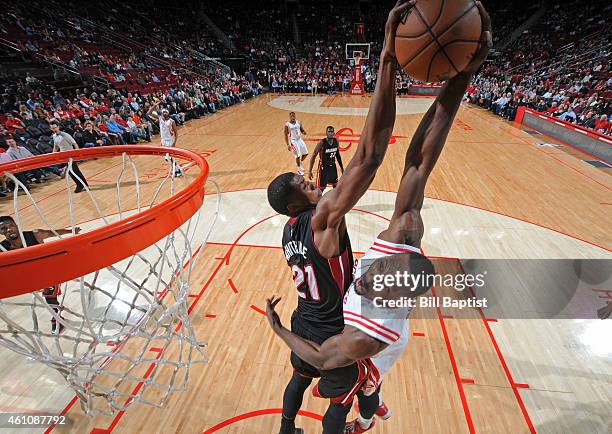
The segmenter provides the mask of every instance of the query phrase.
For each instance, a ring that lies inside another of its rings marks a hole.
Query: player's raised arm
[[[157,103],[151,106],[147,112],[148,115],[152,117],[157,121],[158,121],[160,116],[159,115],[156,110],[159,106],[159,104]]]
[[[402,18],[415,4],[415,0],[399,0],[390,13],[385,28],[385,40],[381,55],[377,83],[361,138],[355,154],[346,169],[336,188],[323,197],[317,207],[317,213],[313,218],[313,229],[320,230],[336,227],[340,224],[343,218],[365,193],[371,184],[385,156],[394,126],[396,114],[396,95],[395,82],[396,72],[395,37],[398,26]]]
[[[483,28],[480,47],[471,63],[459,74],[447,82],[433,104],[423,118],[413,137],[405,157],[405,165],[396,200],[394,212],[389,228],[381,234],[382,239],[393,242],[419,245],[422,230],[420,218],[413,213],[420,211],[424,198],[425,185],[441,153],[459,107],[468,85],[475,73],[486,58],[492,45],[491,23],[489,16],[480,2],[476,2],[482,18]]]

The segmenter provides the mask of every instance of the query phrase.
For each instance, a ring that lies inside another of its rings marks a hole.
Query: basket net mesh
[[[60,372],[77,395],[84,412],[109,414],[126,409],[137,402],[159,407],[163,405],[172,392],[186,389],[191,364],[207,361],[203,352],[204,344],[197,339],[188,316],[188,288],[193,266],[212,229],[218,213],[219,199],[217,194],[217,208],[211,225],[203,225],[202,208],[180,227],[152,246],[117,263],[72,281],[32,293],[0,300],[0,344],[31,359],[38,361]],[[152,157],[160,159],[165,172],[157,178],[158,185],[152,189],[147,181],[151,197],[143,204],[139,170],[132,157],[124,153],[121,158],[120,169],[113,187],[116,208],[104,210],[104,205],[96,199],[97,191],[86,186],[87,201],[96,218],[87,226],[93,228],[119,220],[147,209],[169,194],[174,194],[189,177],[187,171],[198,166],[187,164],[183,166],[174,158]],[[23,232],[32,228],[22,226],[20,210],[29,202],[40,222],[37,227],[51,230],[58,238],[62,238],[26,187],[13,174],[6,174],[15,185],[12,193],[14,217],[25,245]],[[67,207],[71,228],[76,227],[75,204],[69,177],[65,176]],[[75,176],[72,160],[68,160],[66,172]],[[128,202],[135,207],[129,211],[124,208]]]

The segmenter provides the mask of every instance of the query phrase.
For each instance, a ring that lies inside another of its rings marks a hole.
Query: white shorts
[[[362,388],[364,392],[368,396],[375,392],[377,388],[381,385],[383,378],[401,357],[408,343],[409,329],[407,320],[407,325],[397,341],[375,356],[370,358],[371,361],[375,368],[375,372],[371,372],[368,377]]]
[[[175,138],[173,137],[169,139],[162,139],[161,141],[161,145],[164,147],[173,147],[175,142]]]
[[[296,157],[299,157],[307,155],[309,153],[306,145],[303,139],[291,139],[290,144],[290,146],[293,152]]]

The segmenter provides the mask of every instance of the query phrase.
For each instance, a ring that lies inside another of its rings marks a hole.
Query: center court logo
[[[345,144],[345,146],[340,145],[340,150],[343,152],[347,151],[351,148],[353,144],[357,145],[361,139],[361,135],[354,132],[352,128],[342,128],[338,130],[334,136],[340,144]],[[392,145],[396,143],[398,139],[408,138],[405,136],[391,136],[389,141],[389,145]],[[322,139],[316,138],[314,139],[307,139],[304,141],[311,142],[315,142],[317,143]],[[318,134],[318,136],[322,136],[324,138],[326,134]]]

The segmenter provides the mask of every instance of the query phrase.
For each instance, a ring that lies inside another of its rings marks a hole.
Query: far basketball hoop
[[[365,91],[363,80],[362,62],[369,59],[370,55],[370,43],[348,43],[346,46],[346,57],[350,62],[354,69],[353,72],[353,78],[350,85],[350,95],[364,95]]]

